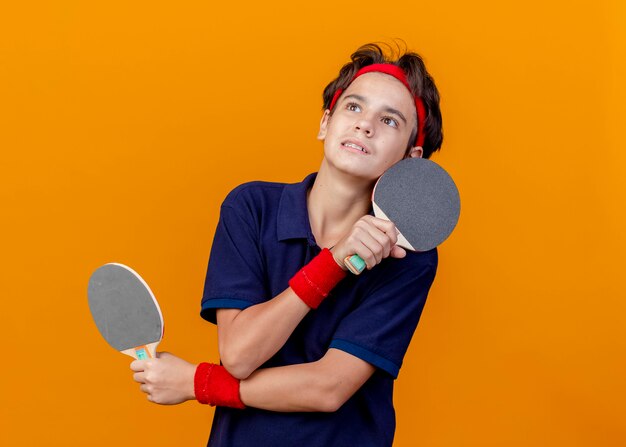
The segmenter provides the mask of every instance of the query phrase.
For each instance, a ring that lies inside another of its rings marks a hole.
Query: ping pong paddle
[[[88,286],[88,301],[92,316],[103,338],[115,349],[136,359],[142,360],[156,357],[156,348],[163,336],[163,320],[160,308],[152,292],[146,282],[133,270],[125,265],[114,263],[109,263],[100,267],[91,274]]]
[[[373,190],[372,202],[375,216],[392,221],[399,231],[397,245],[411,251],[427,251],[436,247],[448,238],[457,224],[460,212],[460,199],[458,189],[449,174],[437,164],[429,160],[421,158],[407,158],[395,164],[380,177]],[[351,272],[358,275],[363,271],[367,264],[356,254],[345,258],[344,263]]]

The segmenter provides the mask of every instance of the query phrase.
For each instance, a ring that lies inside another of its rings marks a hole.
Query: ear
[[[423,154],[423,148],[419,146],[417,146],[412,148],[411,148],[409,152],[408,157],[415,158],[422,158]]]
[[[323,141],[325,138],[327,130],[328,123],[330,116],[330,110],[326,109],[321,119],[320,124],[320,129],[317,136],[317,139]]]

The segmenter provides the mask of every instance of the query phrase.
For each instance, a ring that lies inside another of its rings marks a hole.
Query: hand
[[[396,258],[402,258],[406,255],[406,251],[402,248],[396,245],[398,232],[395,226],[392,222],[369,215],[365,215],[354,224],[351,229],[331,250],[337,262],[345,269],[343,261],[346,257],[357,254],[365,261],[368,270],[372,268],[386,258],[390,256]]]
[[[132,379],[141,384],[140,390],[146,394],[149,401],[164,405],[173,405],[195,399],[194,380],[196,366],[167,352],[157,353],[157,358],[146,360],[134,360],[129,367],[135,372]]]

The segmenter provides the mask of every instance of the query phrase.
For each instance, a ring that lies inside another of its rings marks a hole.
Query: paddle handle
[[[356,275],[358,275],[365,269],[366,265],[365,261],[358,255],[354,254],[345,258],[343,262],[350,272]]]
[[[156,358],[156,349],[159,343],[159,341],[143,345],[121,351],[121,352],[134,358],[138,360],[144,360],[152,358]]]
[[[357,253],[346,257],[343,262],[350,272],[358,276],[366,267],[366,263]],[[416,251],[412,244],[410,243],[400,231],[396,229],[397,233],[397,238],[396,245],[411,251]],[[376,203],[377,202],[372,202],[375,216],[382,219],[390,220],[388,217]]]
[[[359,275],[366,268],[366,264],[362,258],[358,254],[354,254],[349,256],[344,259],[344,264],[348,269],[351,272],[356,275]],[[398,233],[396,245],[408,250],[412,251],[416,251],[415,249],[406,239],[401,233]]]

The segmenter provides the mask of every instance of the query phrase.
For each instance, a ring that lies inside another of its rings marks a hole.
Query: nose
[[[363,133],[368,137],[372,137],[374,134],[374,127],[371,120],[367,117],[364,116],[355,123],[355,130]]]

